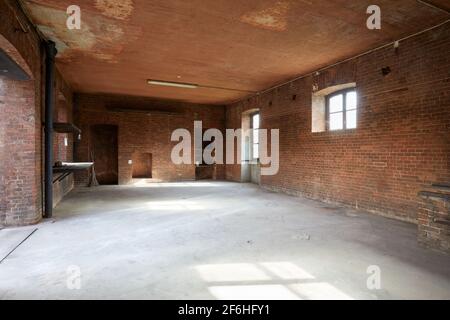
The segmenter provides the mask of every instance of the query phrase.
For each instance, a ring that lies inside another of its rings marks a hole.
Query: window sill
[[[353,134],[357,132],[357,128],[353,129],[337,130],[329,130],[318,132],[311,132],[312,135],[348,135]]]

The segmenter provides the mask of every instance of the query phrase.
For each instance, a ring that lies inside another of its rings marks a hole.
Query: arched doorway
[[[31,224],[40,220],[41,216],[40,199],[41,195],[40,188],[40,133],[41,127],[39,122],[40,116],[36,110],[36,93],[34,77],[29,67],[17,49],[4,37],[0,34],[0,159],[0,226],[9,226]]]

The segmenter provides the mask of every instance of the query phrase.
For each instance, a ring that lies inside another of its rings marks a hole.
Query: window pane
[[[340,94],[330,98],[329,103],[329,112],[332,113],[336,112],[343,111],[343,96],[344,95]]]
[[[257,129],[259,128],[260,118],[259,114],[256,114],[252,116],[252,128]]]
[[[258,129],[254,129],[253,132],[253,143],[259,143],[259,131]]]
[[[330,114],[330,122],[329,127],[330,125],[330,130],[339,130],[343,129],[343,113],[341,112],[339,113]]]
[[[357,127],[357,110],[353,110],[351,111],[347,111],[346,114],[346,125],[347,129],[352,129]]]
[[[356,91],[351,91],[353,92],[348,92],[346,95],[346,108],[347,110],[356,109],[357,105],[357,96]]]
[[[259,144],[253,144],[253,159],[258,159],[259,157]]]

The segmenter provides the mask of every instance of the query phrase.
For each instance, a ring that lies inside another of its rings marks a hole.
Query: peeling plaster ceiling
[[[374,1],[366,0],[353,1],[341,0],[281,0],[277,1],[259,0],[85,0],[22,0],[28,15],[46,37],[55,41],[58,49],[57,66],[73,89],[80,92],[120,94],[179,100],[188,102],[222,104],[245,98],[249,93],[263,90],[282,82],[438,24],[449,18],[448,14],[413,0],[377,0],[382,12],[382,30],[367,30],[366,25],[366,8]],[[197,84],[216,88],[202,88],[192,89],[152,86],[146,85],[146,78]],[[71,5],[78,5],[81,9],[81,30],[70,30],[66,27],[67,9]],[[430,0],[436,5],[445,9],[448,4],[446,0]],[[240,89],[245,91],[225,90],[217,88]]]

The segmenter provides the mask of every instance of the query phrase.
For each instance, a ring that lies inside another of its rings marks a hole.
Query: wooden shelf
[[[89,168],[93,166],[94,162],[62,162],[61,165],[55,165],[53,168],[53,172],[56,173],[68,172],[72,172],[89,169]]]
[[[53,184],[54,183],[61,181],[71,174],[77,171],[86,170],[92,167],[94,163],[92,162],[59,162],[53,166],[53,174],[60,174],[53,180]]]

